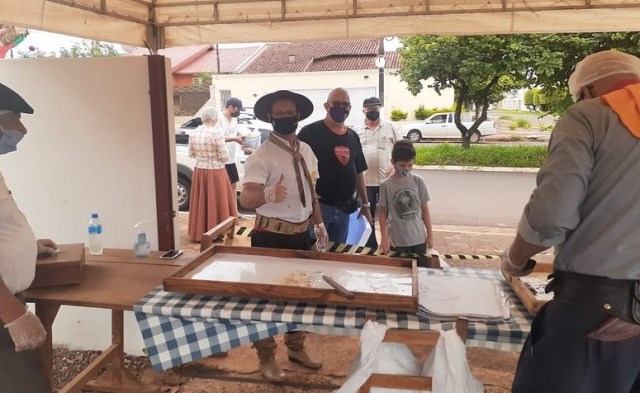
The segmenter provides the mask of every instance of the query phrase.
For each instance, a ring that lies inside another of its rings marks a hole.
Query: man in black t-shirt
[[[349,226],[349,215],[358,209],[358,201],[356,197],[356,191],[361,201],[359,216],[363,215],[371,222],[370,206],[367,196],[364,172],[367,167],[359,137],[356,132],[345,126],[344,122],[348,116],[351,108],[349,94],[345,89],[337,88],[330,92],[327,101],[324,105],[328,113],[324,119],[310,124],[302,128],[298,135],[298,139],[309,144],[318,160],[319,178],[316,184],[316,191],[320,198],[320,205],[324,222],[331,241],[342,243],[346,242]]]

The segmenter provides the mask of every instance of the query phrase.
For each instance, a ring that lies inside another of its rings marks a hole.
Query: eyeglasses
[[[333,101],[329,104],[333,107],[337,107],[350,108],[351,106],[350,102],[344,101]]]

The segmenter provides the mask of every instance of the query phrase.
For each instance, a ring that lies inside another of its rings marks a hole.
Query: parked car
[[[176,151],[177,173],[177,187],[178,207],[180,211],[188,211],[190,199],[191,183],[196,160],[193,158],[189,157],[188,149],[188,145],[182,143],[178,144],[178,135],[176,135]]]
[[[423,139],[461,139],[461,134],[454,121],[454,112],[447,113],[435,113],[424,121],[400,125],[398,130],[401,135],[415,143]],[[481,123],[477,130],[471,134],[470,139],[471,143],[478,143],[483,136],[496,134],[495,121],[491,118]],[[462,123],[468,128],[472,126],[473,122],[470,114],[465,113],[461,115]]]
[[[240,112],[240,116],[238,118],[238,123],[242,134],[248,134],[256,131],[260,132],[261,139],[261,143],[267,139],[269,134],[273,129],[271,125],[256,118],[253,113],[253,108],[247,107],[245,110]],[[176,143],[181,143],[188,144],[188,136],[192,130],[203,124],[200,117],[194,117],[181,125],[176,132]]]

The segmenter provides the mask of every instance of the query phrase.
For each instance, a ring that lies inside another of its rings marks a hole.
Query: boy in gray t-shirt
[[[381,235],[380,251],[386,255],[390,250],[405,253],[415,253],[426,254],[427,248],[433,248],[433,233],[428,205],[429,197],[425,183],[422,178],[411,173],[416,155],[416,151],[411,142],[407,140],[400,140],[395,143],[392,150],[392,163],[396,172],[380,185],[379,220]]]

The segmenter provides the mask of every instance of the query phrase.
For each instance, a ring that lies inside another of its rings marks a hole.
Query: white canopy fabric
[[[557,32],[632,31],[640,30],[640,0],[357,0],[0,0],[0,22],[19,26],[136,46],[147,46],[153,49],[207,43],[266,42],[396,36],[415,34],[445,34],[449,35]]]

